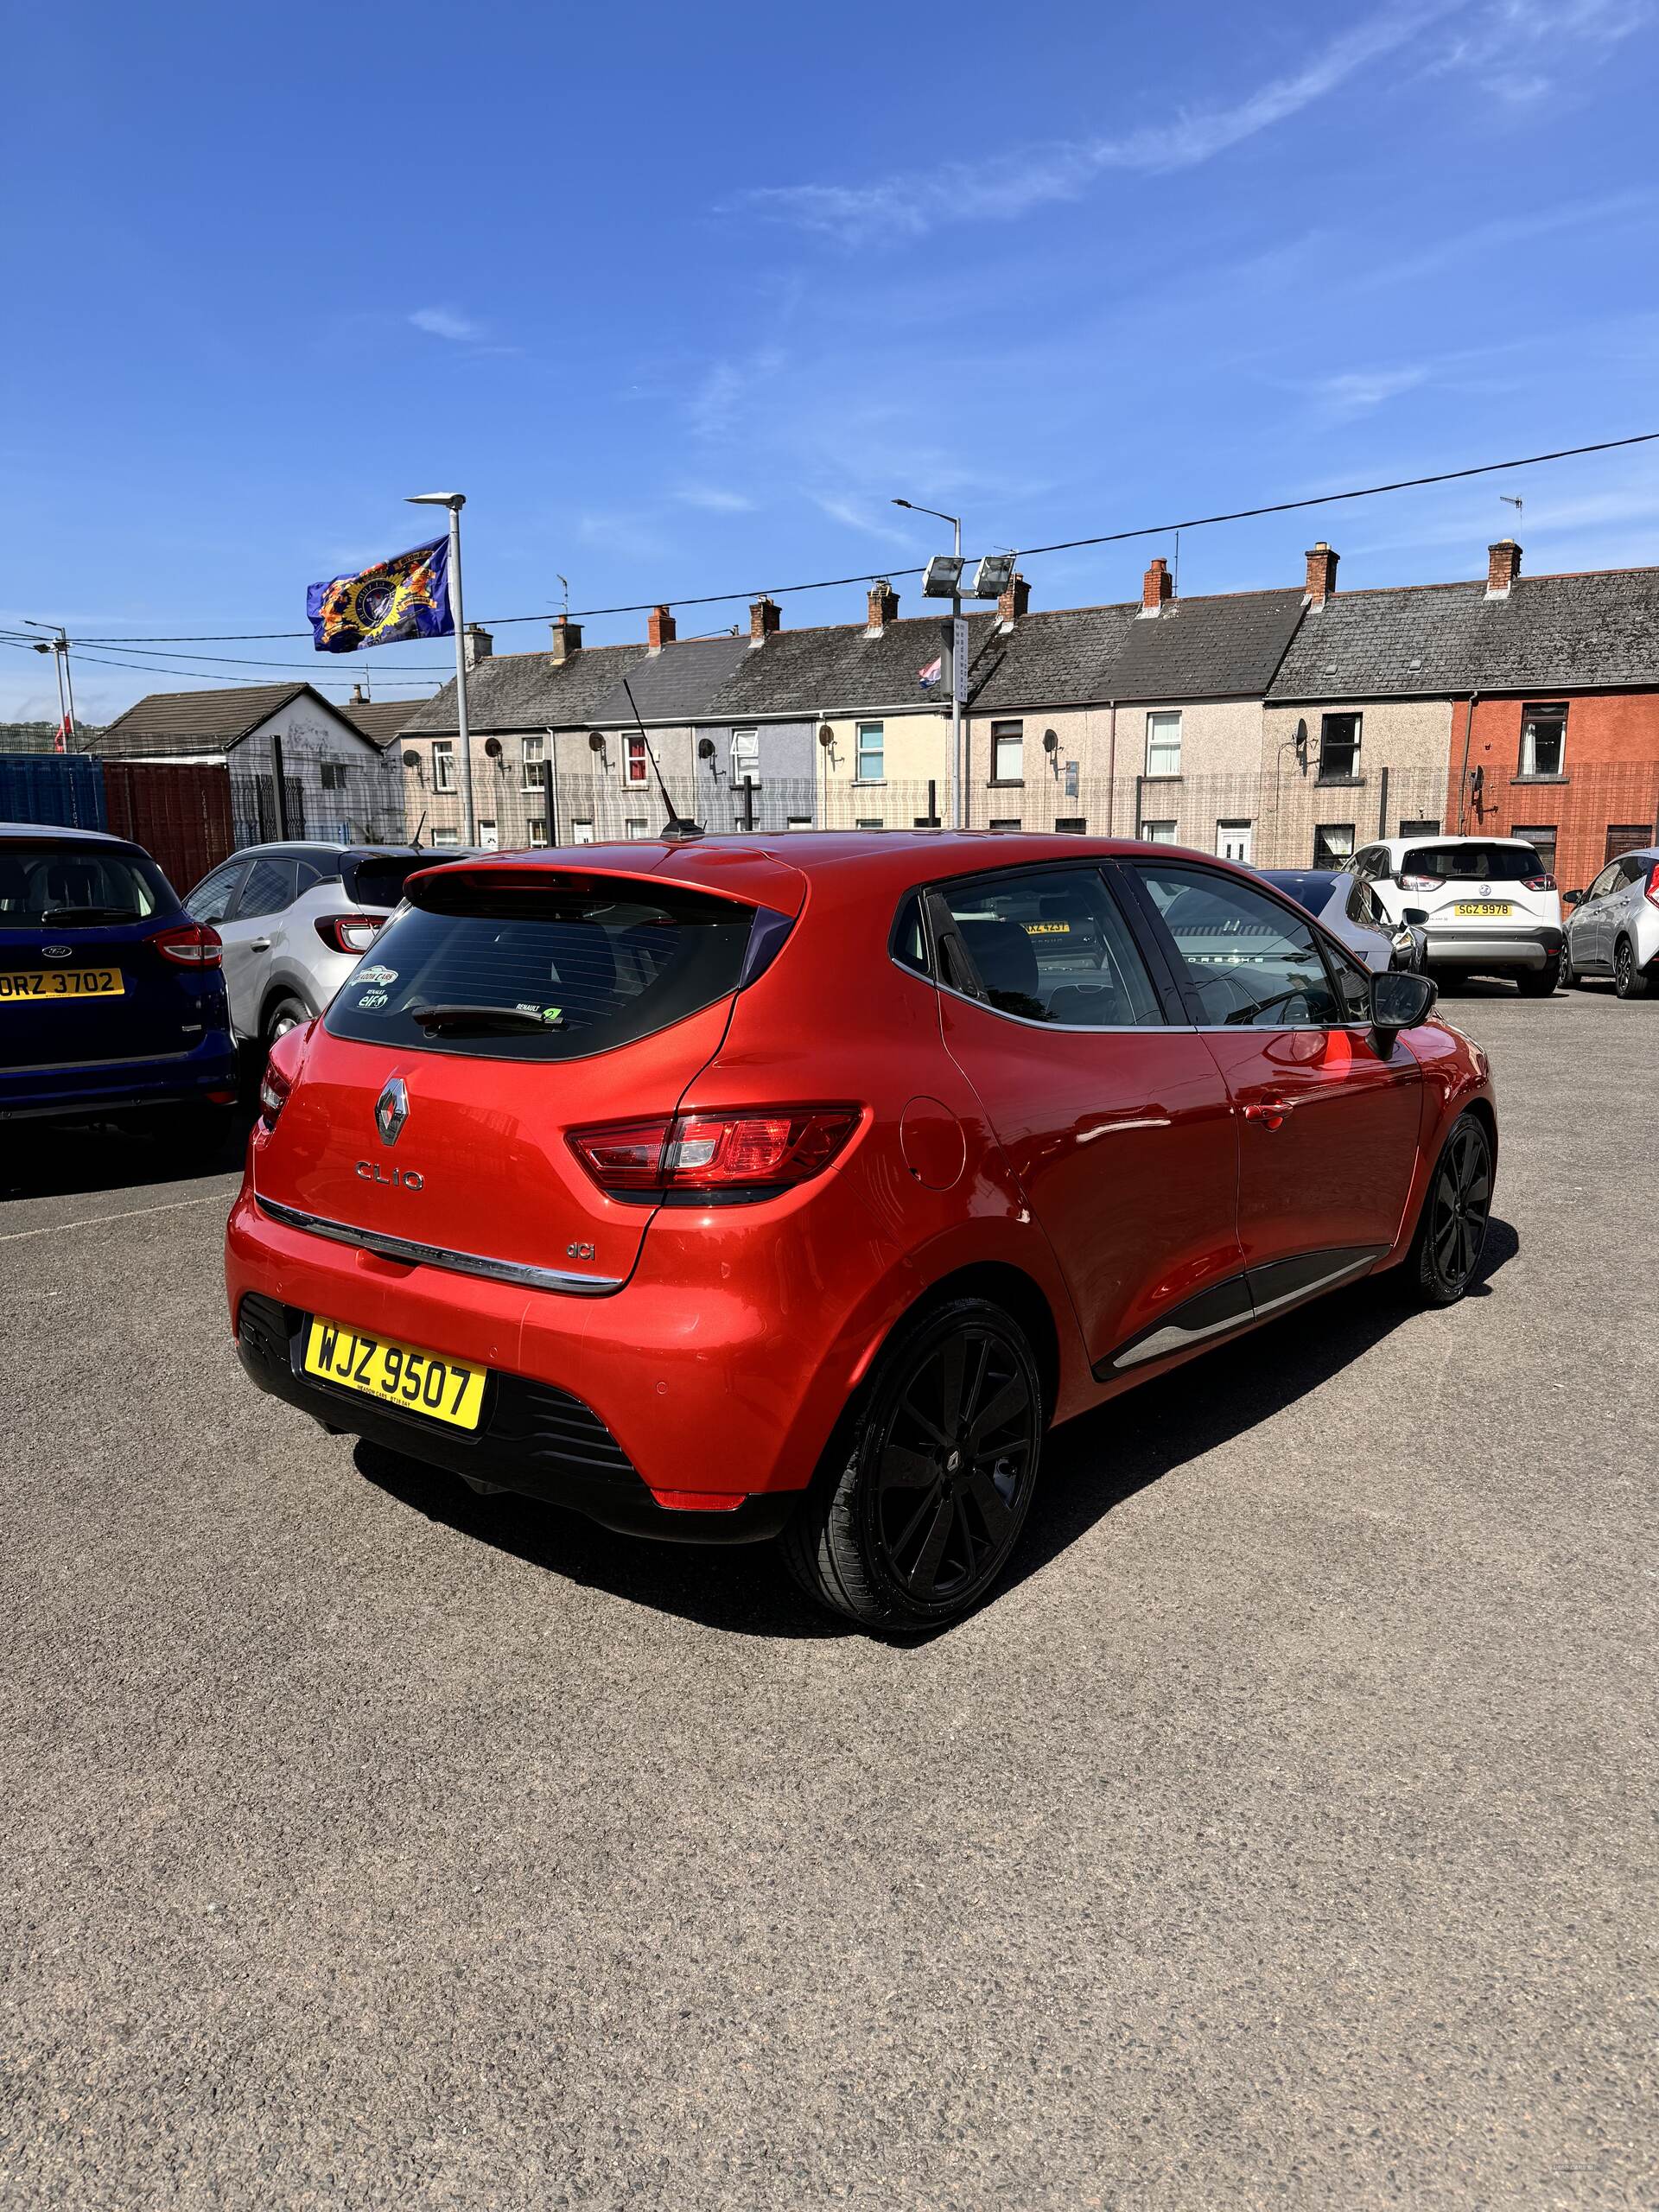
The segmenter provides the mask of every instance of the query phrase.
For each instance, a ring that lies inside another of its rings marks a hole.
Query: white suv
[[[1352,872],[1369,885],[1391,922],[1419,925],[1424,933],[1427,969],[1513,977],[1522,995],[1542,997],[1554,993],[1562,975],[1563,934],[1561,905],[1555,881],[1533,846],[1519,839],[1434,834],[1378,841],[1355,856]]]
[[[1584,893],[1569,892],[1566,979],[1570,985],[1586,975],[1611,975],[1619,998],[1640,998],[1659,982],[1659,846],[1623,855],[1610,863]]]

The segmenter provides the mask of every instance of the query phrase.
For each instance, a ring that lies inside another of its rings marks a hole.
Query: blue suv
[[[58,827],[0,822],[0,1124],[41,1117],[134,1120],[209,1144],[228,1131],[237,1097],[237,1071],[217,933],[188,915],[157,865],[140,846],[111,836]]]

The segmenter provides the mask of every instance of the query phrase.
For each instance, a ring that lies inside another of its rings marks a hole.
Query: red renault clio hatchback
[[[1366,975],[1310,917],[1243,868],[1171,848],[1047,835],[796,835],[497,856],[425,871],[324,1015],[275,1047],[226,1242],[231,1320],[250,1376],[317,1418],[465,1477],[574,1507],[613,1527],[698,1542],[779,1537],[796,1575],[818,1599],[872,1627],[918,1629],[963,1611],[995,1582],[1030,1509],[1046,1429],[1300,1302],[1385,1268],[1431,1305],[1459,1299],[1478,1266],[1492,1190],[1497,1125],[1484,1055],[1432,1014],[1434,985],[1414,974]]]

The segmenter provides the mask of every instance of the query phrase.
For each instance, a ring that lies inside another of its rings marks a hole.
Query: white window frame
[[[526,791],[539,791],[544,788],[543,772],[546,761],[546,736],[531,734],[524,736],[522,741],[522,789]]]
[[[638,818],[626,818],[624,824],[626,840],[632,842],[642,841],[649,837],[650,827],[648,820]]]
[[[758,728],[735,729],[732,730],[730,747],[731,779],[734,788],[747,784],[758,787],[761,782]]]
[[[649,786],[649,748],[647,740],[638,733],[623,736],[623,779],[626,785],[634,788]],[[640,748],[637,757],[633,749],[636,746]]]
[[[1566,738],[1568,718],[1567,702],[1541,700],[1528,702],[1523,706],[1518,772],[1522,777],[1553,779],[1566,776]],[[1560,713],[1560,755],[1557,766],[1552,771],[1541,771],[1536,765],[1535,731],[1533,722],[1527,718],[1528,707],[1535,714],[1541,709]]]
[[[1183,719],[1182,710],[1147,710],[1146,723],[1146,774],[1147,778],[1175,778],[1182,775]],[[1173,724],[1173,737],[1168,726]]]
[[[434,791],[453,793],[457,788],[454,743],[451,741],[435,741],[432,748],[432,773]]]
[[[994,785],[1012,785],[1023,784],[1023,720],[995,720],[990,726],[991,755],[991,780]],[[1009,766],[1010,752],[1012,756],[1012,771]]]
[[[859,721],[855,727],[855,782],[871,785],[885,782],[885,725],[883,721]],[[878,766],[875,775],[866,774],[866,760],[873,758]],[[866,732],[874,732],[874,745],[867,744]]]
[[[786,818],[786,829],[790,831],[800,831],[810,830],[814,826],[812,817],[809,815],[789,815]]]
[[[1173,844],[1179,842],[1177,821],[1166,818],[1142,819],[1138,834],[1141,842]]]
[[[1357,825],[1350,823],[1320,823],[1314,824],[1313,857],[1310,863],[1313,868],[1343,868],[1351,863],[1357,850]],[[1349,842],[1347,854],[1332,853],[1326,857],[1320,857],[1321,841],[1333,832],[1346,832]]]
[[[533,849],[544,848],[548,845],[548,833],[546,821],[538,816],[529,818],[527,825],[529,846]]]
[[[434,828],[431,834],[433,849],[458,847],[460,842],[460,833],[458,828],[449,827]]]

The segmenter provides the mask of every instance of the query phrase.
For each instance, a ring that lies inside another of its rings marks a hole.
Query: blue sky
[[[912,566],[943,541],[892,494],[964,512],[970,550],[1020,546],[1659,427],[1653,140],[1659,32],[1653,0],[1200,0],[1130,9],[1071,5],[938,10],[512,7],[283,11],[81,1],[10,11],[0,450],[6,508],[0,624],[60,620],[78,637],[302,629],[305,584],[395,550],[424,533],[404,493],[465,489],[467,613],[497,617],[575,608]],[[1659,448],[1184,536],[1179,575],[1187,593],[1300,581],[1303,548],[1323,535],[1342,550],[1344,586],[1473,575],[1514,518],[1497,492],[1521,493],[1529,570],[1659,562]],[[195,662],[200,652],[298,662],[336,688],[448,664],[442,645],[323,659],[301,641],[158,649],[145,674],[77,658],[81,715],[101,720],[147,690],[277,671]],[[1155,540],[1028,563],[1035,606],[1133,597]],[[0,650],[0,715],[55,712],[46,661]],[[854,586],[783,602],[791,626],[862,614]],[[741,603],[683,613],[682,635],[745,620]],[[632,615],[590,621],[589,642],[644,635]],[[497,629],[498,651],[542,645],[538,625]]]

